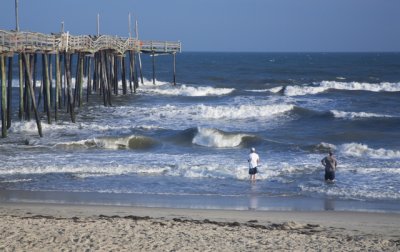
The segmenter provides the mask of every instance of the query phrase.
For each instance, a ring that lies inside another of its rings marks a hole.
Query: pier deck
[[[161,41],[144,41],[133,38],[125,38],[107,35],[94,36],[86,35],[73,36],[68,33],[50,34],[52,35],[30,32],[19,32],[0,30],[0,53],[12,53],[35,52],[44,52],[48,53],[65,52],[80,52],[93,54],[94,53],[101,50],[112,50],[121,55],[128,51],[133,51],[137,53],[173,54],[181,51],[181,42]]]

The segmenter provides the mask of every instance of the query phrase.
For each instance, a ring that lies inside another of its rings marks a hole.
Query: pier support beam
[[[32,103],[35,115],[38,131],[40,137],[42,137],[42,129],[39,114],[36,105],[35,96],[33,95],[34,93],[32,81],[32,75],[30,69],[30,63],[29,56],[27,56],[24,52],[23,56],[25,67],[27,78],[29,90],[31,95]]]
[[[130,78],[132,79],[133,83],[133,92],[136,93],[136,90],[138,86],[138,78],[135,61],[136,56],[134,51],[129,51],[130,59]],[[132,86],[131,88],[131,93],[132,91]]]
[[[121,64],[120,63],[121,67],[121,74],[122,84],[123,94],[126,95],[127,93],[127,88],[126,75],[126,71],[125,58],[123,54],[120,58]]]
[[[3,138],[7,137],[7,106],[7,98],[6,79],[5,59],[5,55],[0,55],[0,62],[1,82],[1,111],[2,131],[2,136]]]
[[[132,70],[133,72],[132,63],[132,52],[130,51],[127,52],[127,58],[129,55],[129,73],[128,71],[129,77],[129,82],[130,92],[133,93],[133,74]]]
[[[118,95],[118,73],[119,57],[116,55],[112,55],[114,54],[110,53],[111,61],[111,78],[112,82],[111,82],[114,92],[115,95]]]
[[[152,52],[152,71],[153,69],[152,74],[153,84],[155,84],[155,77],[156,79],[155,74],[155,54],[156,53]]]
[[[176,85],[176,53],[173,53],[173,83],[175,87]]]
[[[92,62],[93,58],[90,56],[89,55],[87,62],[87,95],[86,93],[87,99],[87,103],[89,100],[89,95],[91,95],[92,91],[92,72],[91,74]]]
[[[85,57],[83,53],[80,53],[79,71],[79,100],[78,105],[80,108],[83,102],[83,88],[84,70],[84,57]]]
[[[98,92],[100,91],[97,91],[101,89],[99,87],[100,77],[100,71],[101,73],[100,66],[99,61],[100,61],[99,57],[100,53],[98,52],[97,51],[94,55],[94,63],[93,70],[94,68],[93,75],[93,91],[97,93]]]
[[[50,105],[49,110],[51,110],[51,107],[54,103],[54,98],[53,81],[53,69],[52,56],[54,56],[50,54],[49,57],[49,79],[50,95]]]
[[[64,60],[65,70],[66,74],[67,90],[67,96],[68,110],[70,114],[71,120],[74,124],[75,122],[74,103],[74,99],[72,91],[72,87],[71,66],[71,57],[70,53],[65,53]]]
[[[107,67],[107,59],[108,59],[106,51],[102,51],[100,59],[101,60],[100,64],[101,64],[101,78],[100,84],[102,88],[103,98],[104,106],[111,106],[111,84],[110,86],[111,79],[109,73],[111,69],[108,69],[111,67]]]
[[[19,73],[19,100],[19,120],[24,120],[24,98],[24,85],[25,81],[24,78],[24,74],[25,70],[24,69],[22,55],[20,54],[18,55]]]
[[[44,83],[43,91],[44,95],[44,104],[45,110],[47,114],[47,120],[48,124],[51,124],[51,105],[50,86],[51,86],[50,79],[49,71],[48,54],[43,54],[43,59],[44,73],[43,79],[44,78],[42,83]]]
[[[139,72],[141,80],[141,84],[144,84],[143,77],[142,67],[141,54],[139,51],[138,53],[139,68]]]
[[[60,65],[60,58],[58,53],[56,53],[55,58],[56,81],[55,86],[55,102],[54,106],[55,120],[56,122],[58,119],[58,109],[60,102],[60,86],[61,88],[60,82],[61,78]]]
[[[10,55],[8,59],[8,79],[7,98],[7,128],[8,130],[11,126],[11,122],[12,106],[12,89],[13,71],[13,55]]]
[[[24,108],[25,114],[25,119],[29,121],[31,120],[31,99],[31,95],[29,85],[29,81],[27,77],[27,71],[31,71],[31,73],[32,73],[31,69],[26,69],[27,67],[28,66],[24,63],[23,62],[24,68],[24,73],[25,77],[24,79],[25,81],[24,86],[25,84],[24,93],[24,102],[25,110]],[[28,61],[31,61],[29,54],[28,57]],[[32,68],[32,65],[30,65],[30,68]],[[24,62],[24,59],[23,60]]]

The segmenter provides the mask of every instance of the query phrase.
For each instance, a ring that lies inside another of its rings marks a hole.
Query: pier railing
[[[98,51],[107,49],[112,50],[120,54],[123,54],[128,51],[163,54],[161,53],[171,54],[176,53],[181,51],[181,42],[161,41],[146,41],[138,40],[135,38],[125,38],[114,36],[105,35],[97,36],[82,35],[78,36],[74,36],[67,33],[52,34],[50,35],[40,33],[28,32],[17,32],[0,30],[0,53],[9,53],[32,52],[41,51],[50,53],[55,52],[79,52],[94,53]]]

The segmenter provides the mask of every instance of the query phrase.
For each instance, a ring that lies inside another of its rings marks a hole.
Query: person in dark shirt
[[[325,167],[325,181],[328,182],[333,182],[335,179],[335,173],[337,165],[337,161],[333,155],[334,154],[330,151],[329,150],[329,155],[325,157],[321,160],[322,165]]]

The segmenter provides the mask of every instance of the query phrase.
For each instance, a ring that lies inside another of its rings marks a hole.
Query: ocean
[[[177,86],[172,85],[172,56],[156,56],[156,85],[152,84],[152,59],[143,54],[144,84],[139,83],[137,94],[112,96],[112,106],[104,107],[98,94],[91,95],[89,101],[77,110],[76,123],[71,123],[65,109],[61,112],[61,119],[49,126],[41,109],[43,137],[38,136],[35,121],[18,121],[18,80],[14,79],[13,120],[8,137],[0,140],[0,202],[45,202],[200,208],[248,210],[342,210],[400,212],[400,53],[227,53],[185,52],[177,55]],[[330,149],[339,161],[335,184],[325,184],[321,160]],[[256,184],[249,181],[247,158],[251,147],[255,147],[261,161]]]

